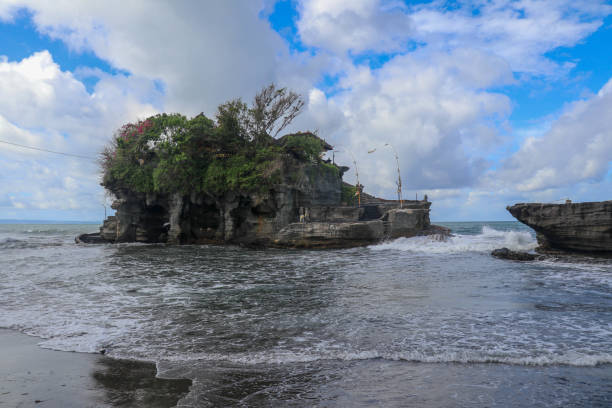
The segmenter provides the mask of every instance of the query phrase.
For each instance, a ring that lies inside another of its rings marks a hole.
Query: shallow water
[[[11,328],[44,338],[41,347],[92,353],[105,348],[110,356],[156,361],[160,375],[195,379],[192,391],[178,406],[236,405],[255,406],[500,406],[608,406],[612,401],[612,264],[569,263],[546,261],[519,263],[491,258],[489,251],[504,246],[521,251],[535,248],[534,233],[519,223],[448,223],[456,235],[445,241],[424,237],[397,240],[365,248],[332,251],[250,250],[235,247],[140,245],[136,244],[85,246],[72,243],[78,233],[95,231],[96,225],[0,225],[0,327]]]

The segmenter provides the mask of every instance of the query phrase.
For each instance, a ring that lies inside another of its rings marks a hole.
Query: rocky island
[[[201,114],[189,119],[179,114],[162,114],[122,126],[102,155],[103,186],[116,198],[112,205],[116,213],[105,220],[99,233],[79,236],[76,242],[137,242],[183,244],[238,244],[253,246],[332,248],[368,245],[388,238],[407,237],[424,234],[448,234],[448,229],[431,225],[429,218],[430,203],[426,200],[401,202],[376,198],[362,193],[362,186],[353,186],[343,182],[342,176],[349,169],[324,158],[324,153],[334,148],[312,132],[291,133],[278,138],[274,137],[298,114],[303,104],[298,95],[272,85],[259,92],[250,108],[239,99],[220,105],[214,121]],[[356,197],[361,194],[364,200],[359,206]]]
[[[579,253],[612,256],[612,201],[573,203],[569,200],[564,204],[520,203],[506,208],[517,219],[535,230],[539,246],[536,251],[543,253]]]

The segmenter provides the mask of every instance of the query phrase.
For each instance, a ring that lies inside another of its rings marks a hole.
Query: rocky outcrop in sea
[[[568,201],[564,204],[520,203],[506,208],[517,219],[535,230],[539,246],[536,250],[541,253],[583,253],[607,256],[612,256],[612,201],[573,203]]]
[[[77,243],[110,243],[133,242],[182,244],[237,244],[254,247],[337,248],[368,245],[388,238],[407,237],[428,234],[444,235],[451,233],[448,229],[431,225],[429,217],[431,201],[409,201],[399,202],[379,199],[369,196],[368,202],[362,205],[342,203],[342,171],[335,171],[317,164],[301,163],[294,160],[285,160],[277,166],[281,171],[281,181],[265,192],[253,193],[231,191],[219,196],[203,193],[162,195],[138,193],[122,189],[113,191],[116,197],[112,207],[117,213],[105,220],[98,234],[86,234],[77,238]]]

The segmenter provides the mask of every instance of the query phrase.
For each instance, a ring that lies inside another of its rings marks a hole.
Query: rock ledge
[[[574,203],[568,201],[564,204],[522,203],[507,207],[508,211],[521,222],[536,230],[539,247],[537,251],[541,253],[569,252],[584,253],[590,253],[600,255],[612,255],[612,201]]]
[[[491,252],[492,256],[497,258],[510,260],[521,261],[532,261],[537,259],[536,255],[524,252],[513,251],[505,247],[496,249]]]

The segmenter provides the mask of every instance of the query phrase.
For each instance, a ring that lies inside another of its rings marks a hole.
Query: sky
[[[355,183],[355,163],[366,192],[387,198],[396,198],[397,167],[394,152],[399,156],[403,199],[429,197],[432,221],[484,221],[513,219],[504,207],[519,202],[599,201],[612,199],[612,2],[595,0],[480,0],[466,1],[322,0],[132,1],[0,0],[0,219],[101,221],[111,200],[100,185],[98,155],[121,125],[162,112],[179,112],[191,117],[201,112],[212,118],[219,103],[239,97],[249,102],[260,88],[272,82],[302,94],[306,108],[287,131],[314,130],[336,148],[335,162],[351,167],[344,180]],[[14,144],[61,152],[66,155],[22,148]]]

